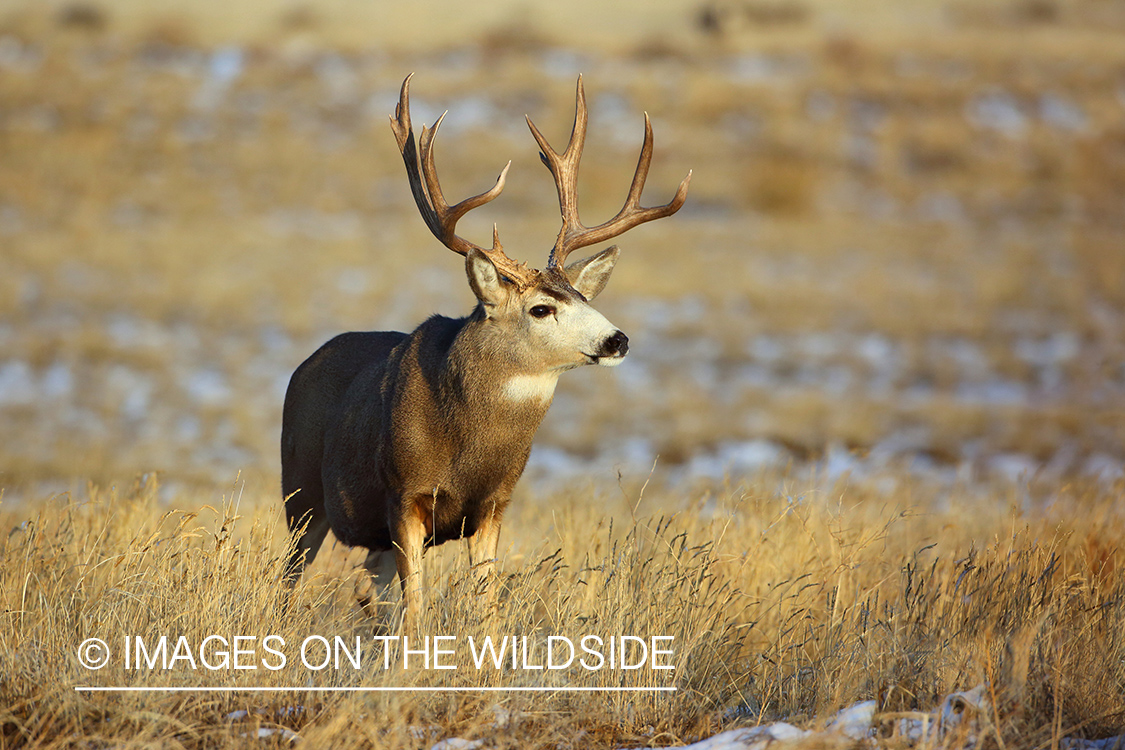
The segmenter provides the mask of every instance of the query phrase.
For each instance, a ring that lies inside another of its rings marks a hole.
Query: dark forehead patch
[[[550,269],[541,274],[541,282],[538,288],[540,292],[561,302],[565,302],[577,299],[586,301],[585,297],[572,287],[565,275],[555,269]]]
[[[544,286],[539,289],[540,292],[561,302],[565,302],[570,300],[571,296],[553,288],[548,286]]]

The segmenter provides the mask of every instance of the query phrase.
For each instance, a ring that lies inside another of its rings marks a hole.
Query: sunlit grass
[[[1034,747],[1062,734],[1097,734],[1119,726],[1125,705],[1118,539],[1124,523],[1113,493],[1059,489],[1050,505],[1025,510],[958,496],[942,511],[921,495],[914,506],[887,506],[862,485],[835,489],[746,487],[696,501],[664,496],[605,501],[580,492],[532,499],[512,511],[494,611],[484,602],[458,545],[449,544],[427,557],[428,603],[422,633],[455,636],[450,670],[402,669],[396,652],[387,671],[371,634],[386,633],[398,610],[392,603],[372,621],[353,602],[354,571],[320,561],[291,593],[279,581],[285,551],[275,502],[268,498],[177,496],[165,512],[151,484],[125,491],[91,490],[81,503],[64,496],[3,515],[9,534],[2,553],[4,704],[0,719],[6,746],[41,746],[76,733],[91,740],[144,739],[188,747],[237,745],[259,726],[288,728],[314,744],[411,746],[425,736],[508,737],[537,747],[581,730],[585,747],[688,741],[734,725],[779,719],[806,724],[857,701],[876,699],[880,711],[929,710],[949,692],[987,682],[996,697],[994,723],[1013,747]],[[673,671],[476,669],[467,638],[525,636],[541,650],[548,635],[579,639],[587,635],[673,636]],[[675,694],[430,695],[304,693],[77,694],[77,685],[138,686],[676,686]],[[127,634],[155,644],[161,635],[199,645],[208,635],[257,635],[245,664],[273,658],[258,645],[268,633],[284,637],[289,661],[281,670],[190,669],[183,659],[171,669],[124,668],[119,645]],[[363,668],[308,670],[297,659],[296,645],[309,634],[363,641]],[[77,662],[78,644],[99,636],[116,652],[107,669],[88,671]],[[341,717],[379,716],[358,734],[338,734]],[[652,505],[680,510],[650,514]]]

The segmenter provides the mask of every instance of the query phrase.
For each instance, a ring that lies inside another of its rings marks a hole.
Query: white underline
[[[676,692],[678,687],[527,687],[512,686],[508,687],[475,686],[455,687],[306,687],[302,686],[280,687],[251,687],[205,686],[163,687],[133,686],[114,687],[110,686],[75,686],[74,690],[78,692]]]

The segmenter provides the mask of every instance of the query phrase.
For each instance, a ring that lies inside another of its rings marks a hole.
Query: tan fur
[[[293,583],[315,556],[330,529],[343,544],[369,548],[366,567],[385,581],[392,554],[411,622],[416,622],[422,606],[422,550],[452,539],[467,538],[473,569],[486,578],[494,569],[502,516],[530,453],[533,437],[551,402],[560,373],[588,364],[617,365],[628,351],[628,338],[589,304],[605,286],[619,253],[615,246],[563,267],[571,250],[615,237],[635,225],[675,213],[686,199],[687,178],[670,204],[646,209],[638,203],[652,153],[651,129],[646,118],[645,142],[626,204],[616,217],[598,227],[584,228],[577,216],[577,169],[587,119],[580,80],[574,134],[564,154],[555,153],[532,126],[559,191],[564,226],[544,270],[532,269],[507,257],[494,230],[492,249],[481,248],[455,234],[457,221],[468,211],[496,198],[504,186],[506,167],[491,190],[451,206],[442,197],[433,161],[432,142],[438,126],[424,131],[416,147],[409,115],[409,78],[404,82],[392,124],[418,208],[431,232],[449,248],[465,256],[466,277],[479,303],[470,316],[457,320],[434,315],[409,334],[393,332],[347,333],[325,344],[294,372],[286,395],[282,431],[282,484],[289,526],[297,539],[286,576]]]

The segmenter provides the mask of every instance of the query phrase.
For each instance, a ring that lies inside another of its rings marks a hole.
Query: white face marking
[[[563,360],[556,368],[567,369],[591,363],[612,366],[620,363],[622,357],[598,357],[597,353],[605,340],[618,330],[602,314],[587,303],[557,301],[548,298],[536,302],[555,309],[554,315],[541,319],[530,319],[532,336],[542,336],[542,349],[556,351]]]
[[[505,371],[497,377],[498,395],[514,403],[550,403],[559,373],[586,365],[617,366],[623,358],[624,354],[603,356],[608,341],[620,332],[603,315],[578,295],[547,286],[509,294],[503,306],[485,309],[485,314],[493,324],[485,328],[494,339],[486,348],[502,355]]]
[[[526,375],[515,375],[508,379],[502,386],[502,392],[506,398],[513,402],[522,403],[526,402],[545,403],[551,401],[558,379],[558,372],[549,372],[540,374]]]

